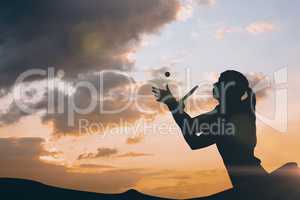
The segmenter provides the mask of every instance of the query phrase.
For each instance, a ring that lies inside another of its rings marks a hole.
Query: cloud
[[[85,106],[88,102],[94,101],[95,105],[94,109],[87,113],[82,113],[74,112],[73,119],[73,124],[69,124],[67,120],[71,117],[67,107],[62,113],[49,113],[43,117],[43,123],[52,123],[54,128],[53,133],[58,136],[70,134],[77,135],[99,133],[103,133],[112,129],[115,128],[133,124],[138,120],[142,118],[151,119],[161,112],[155,112],[159,109],[159,105],[151,95],[144,98],[140,97],[133,97],[129,89],[131,88],[121,87],[114,90],[102,101],[98,101],[86,95],[84,91],[81,91],[76,95],[75,102],[78,102],[77,105]],[[146,113],[146,110],[153,110],[152,113]],[[64,102],[67,103],[68,99],[67,97]],[[149,87],[149,93],[151,92],[151,87]]]
[[[130,153],[121,154],[116,157],[121,158],[136,157],[142,157],[149,156],[153,156],[153,154],[144,153],[134,152],[128,152]]]
[[[213,6],[217,3],[216,2],[215,0],[180,0],[181,4],[181,5],[177,14],[177,20],[181,21],[185,21],[192,17],[195,9],[196,8],[200,6]]]
[[[163,78],[166,79],[165,75],[166,74],[164,73],[169,71],[170,73],[171,68],[169,67],[164,66],[159,68],[150,69],[149,72],[152,78],[157,78],[155,79],[159,78]]]
[[[246,74],[246,76],[249,81],[250,87],[255,91],[256,95],[259,100],[264,98],[268,95],[268,91],[272,88],[272,78],[262,73],[250,73]]]
[[[154,155],[152,154],[136,152],[130,152],[122,154],[118,154],[118,150],[114,148],[99,148],[98,147],[97,152],[93,153],[84,153],[79,155],[77,159],[78,160],[83,160],[87,159],[91,160],[92,159],[103,158],[107,158],[111,157],[118,158],[137,157],[152,156]]]
[[[115,69],[126,70],[132,68],[133,64],[128,57],[130,53],[134,52],[141,39],[142,35],[154,33],[158,31],[161,27],[175,19],[180,6],[178,0],[150,0],[146,1],[134,0],[126,0],[120,1],[116,0],[106,1],[91,0],[88,2],[80,0],[75,0],[71,2],[67,0],[58,0],[42,2],[30,0],[16,3],[14,2],[2,2],[0,8],[0,21],[2,25],[2,30],[0,38],[0,47],[6,50],[0,56],[0,64],[1,68],[0,83],[0,87],[10,86],[15,80],[18,75],[26,70],[34,68],[44,68],[52,67],[65,70],[67,75],[71,77],[76,77],[78,73],[84,73],[94,71],[99,71],[105,69]]]
[[[122,169],[112,169],[107,171],[95,173],[85,173],[73,172],[68,168],[64,166],[59,166],[43,162],[40,160],[40,156],[49,154],[44,150],[43,145],[44,140],[39,138],[24,138],[20,139],[6,138],[0,138],[0,162],[1,168],[0,173],[0,177],[24,178],[43,182],[44,183],[56,186],[64,187],[78,190],[111,193],[116,193],[123,192],[133,187],[142,179],[143,175],[139,170]]]
[[[75,0],[71,2],[67,0],[59,0],[42,2],[28,0],[30,1],[14,3],[10,2],[3,3],[0,7],[0,20],[3,26],[3,31],[0,36],[0,48],[6,49],[0,56],[0,88],[5,88],[6,93],[1,100],[5,101],[6,96],[12,94],[13,87],[11,87],[18,76],[26,70],[35,68],[44,69],[52,66],[56,70],[61,69],[65,71],[64,81],[74,85],[82,81],[88,81],[97,88],[103,88],[97,92],[110,97],[102,101],[95,101],[98,107],[88,114],[82,115],[76,113],[74,117],[74,125],[68,126],[70,98],[60,90],[55,89],[54,95],[62,97],[64,107],[58,102],[54,102],[52,109],[60,108],[60,112],[46,112],[47,114],[42,116],[42,122],[53,125],[53,131],[56,135],[61,134],[78,134],[80,119],[86,119],[91,123],[100,123],[105,126],[111,123],[117,124],[121,118],[131,123],[143,116],[133,105],[116,114],[102,114],[98,108],[102,106],[107,110],[116,110],[128,103],[128,79],[120,74],[112,73],[106,74],[102,85],[95,81],[100,78],[96,73],[108,70],[120,70],[124,72],[130,71],[134,66],[134,62],[130,59],[139,46],[142,39],[145,35],[157,33],[163,26],[175,20],[180,5],[177,0],[152,0],[142,1],[138,0],[108,1],[91,0],[87,3],[81,0]],[[5,125],[17,122],[23,117],[33,113],[27,113],[18,108],[12,100],[6,111],[1,117],[1,124]],[[72,97],[77,106],[84,108],[93,98],[87,91],[81,88],[76,88],[76,92]],[[36,112],[47,111],[49,103],[47,87],[38,89],[43,95],[43,99],[30,105],[30,107],[37,108]],[[33,77],[25,80],[30,82],[39,77]],[[37,81],[32,84],[40,85]],[[22,11],[18,11],[22,7]]]
[[[209,170],[198,171],[192,169],[186,170],[182,170],[174,169],[169,171],[163,170],[157,171],[148,175],[146,180],[143,180],[143,187],[140,189],[146,193],[164,197],[168,198],[183,199],[189,199],[196,198],[200,196],[208,196],[225,190],[231,188],[230,180],[227,173],[225,169]],[[150,183],[153,183],[155,180],[155,185]],[[199,190],[199,186],[201,186],[201,190]]]
[[[259,22],[254,22],[244,27],[227,27],[219,28],[215,33],[215,38],[219,40],[223,40],[227,34],[239,33],[243,33],[245,32],[254,35],[258,35],[264,33],[273,32],[278,30],[278,28],[274,23],[270,22],[258,21]]]
[[[257,21],[259,22],[254,22],[248,25],[245,29],[248,33],[252,34],[257,35],[262,33],[273,32],[277,30],[277,26],[271,22],[261,21]]]
[[[177,19],[177,20],[181,21],[185,21],[190,18],[192,17],[194,10],[193,4],[189,1],[185,2],[183,2],[176,17]]]
[[[105,158],[110,157],[113,155],[114,155],[118,153],[118,150],[117,149],[109,148],[98,148],[96,153],[86,153],[79,155],[77,159],[79,160],[90,159],[102,158],[105,157]]]
[[[216,0],[194,0],[198,5],[213,6],[216,4]]]
[[[46,90],[48,82],[42,81],[36,81],[29,83],[23,84],[20,91],[31,91],[31,88],[38,89],[30,85],[38,86],[43,89],[41,94],[34,96],[35,101],[27,101],[27,95],[20,97],[21,103],[27,107],[36,110],[33,112],[24,112],[12,99],[7,109],[0,114],[0,121],[3,126],[18,122],[21,118],[31,114],[39,113],[43,123],[50,124],[53,129],[53,134],[57,137],[70,134],[74,135],[78,135],[90,133],[102,133],[106,130],[116,127],[124,122],[130,124],[141,118],[151,119],[161,112],[159,111],[160,105],[156,102],[151,92],[151,85],[148,83],[141,85],[135,82],[132,77],[128,74],[113,71],[97,73],[86,74],[81,76],[75,80],[71,81],[59,81],[54,89]],[[91,91],[87,88],[75,86],[81,83],[83,83],[93,87],[95,91]],[[94,105],[87,113],[78,112],[78,109],[84,109]],[[99,126],[97,130],[88,129],[91,124]],[[63,89],[70,88],[74,91],[71,95]],[[146,113],[145,110],[154,110],[150,113]],[[13,96],[13,89],[9,94]],[[4,100],[0,98],[1,102],[8,98],[5,97]],[[40,95],[40,99],[35,98]],[[63,86],[59,86],[62,82]]]
[[[142,142],[144,138],[144,135],[142,134],[137,135],[132,137],[127,138],[126,143],[130,145],[137,144]]]
[[[68,124],[68,119],[70,119],[70,111],[68,106],[63,107],[63,112],[48,113],[42,118],[44,123],[52,123],[53,127],[53,133],[58,136],[71,134],[78,135],[92,133],[103,133],[114,128],[130,125],[132,125],[140,119],[145,119],[150,122],[152,120],[158,115],[166,112],[166,109],[163,105],[156,102],[152,92],[152,86],[163,87],[167,82],[172,87],[176,89],[177,81],[169,80],[163,75],[167,71],[172,71],[167,67],[160,68],[147,71],[150,75],[150,80],[143,82],[136,82],[128,75],[124,75],[110,72],[104,75],[104,79],[101,86],[99,83],[99,74],[93,74],[81,77],[81,80],[91,83],[96,88],[100,90],[92,97],[87,90],[79,87],[73,97],[74,104],[81,108],[86,108],[91,102],[95,104],[95,108],[88,113],[81,114],[77,112],[74,113],[73,125]],[[63,103],[55,102],[54,105],[55,106],[54,110],[58,110],[60,104],[68,105],[70,100],[69,96],[60,94],[56,89],[55,100],[60,99],[56,96],[63,96]],[[92,130],[84,127],[91,125],[95,125],[96,130]],[[101,90],[102,85],[109,86]],[[99,98],[94,98],[96,94]],[[106,88],[110,88],[110,90],[106,90]]]
[[[215,34],[215,38],[219,40],[223,40],[224,39],[226,34],[234,33],[242,31],[238,28],[232,27],[227,27],[225,28],[221,28],[217,30]]]
[[[191,178],[191,177],[184,175],[178,175],[180,176],[175,176],[167,177],[168,179],[181,180],[186,180]]]
[[[6,159],[19,159],[26,160],[27,157],[30,157],[32,161],[33,160],[38,160],[38,156],[48,154],[42,147],[42,143],[44,140],[40,138],[26,138],[16,139],[12,138],[8,139],[2,139],[1,137],[0,142],[0,151],[4,153],[4,152],[8,153],[4,156],[1,156],[1,160]],[[23,148],[18,148],[21,147]]]
[[[52,129],[54,136],[58,137],[69,134],[76,135],[91,133],[102,133],[106,130],[120,126],[125,123],[132,124],[141,118],[145,118],[151,120],[166,109],[161,109],[162,105],[156,102],[151,92],[152,83],[165,83],[168,81],[163,77],[165,72],[168,68],[154,70],[150,72],[152,79],[144,83],[135,82],[130,75],[113,71],[98,73],[93,73],[82,75],[74,81],[59,79],[54,89],[46,90],[48,83],[42,80],[23,84],[19,87],[25,96],[18,98],[24,106],[36,110],[29,113],[23,111],[12,98],[7,98],[14,95],[15,89],[10,90],[8,95],[0,99],[1,102],[6,102],[10,99],[9,103],[4,103],[7,107],[0,115],[1,126],[17,123],[21,118],[31,114],[37,114],[42,117],[42,122],[48,124]],[[96,91],[92,93],[85,88],[75,86],[79,83],[87,83],[93,86]],[[81,113],[73,109],[75,108],[82,109],[87,107],[91,104],[95,104],[95,108],[86,113]],[[92,125],[99,125],[98,130],[85,129],[85,125]],[[27,95],[28,92],[33,93],[38,93],[38,95]],[[72,91],[71,93],[64,90],[66,88]],[[49,97],[51,92],[53,96],[53,99]],[[73,124],[69,123],[70,117],[72,122]],[[159,72],[162,77],[158,78]]]
[[[80,168],[95,169],[107,169],[116,168],[113,166],[109,165],[105,165],[91,164],[80,164],[79,168],[80,166]]]

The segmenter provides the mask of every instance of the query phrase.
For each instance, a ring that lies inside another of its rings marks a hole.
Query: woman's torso
[[[235,186],[239,185],[243,182],[249,180],[257,175],[261,175],[266,173],[260,164],[262,162],[254,156],[254,151],[256,144],[256,130],[255,117],[253,114],[246,112],[236,112],[229,115],[220,114],[220,112],[216,112],[211,118],[211,122],[217,122],[219,126],[222,126],[218,133],[214,135],[217,147],[222,157],[227,170],[231,179],[233,185]]]

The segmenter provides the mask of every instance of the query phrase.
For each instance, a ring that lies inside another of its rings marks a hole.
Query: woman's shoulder
[[[203,113],[197,116],[197,118],[209,118],[211,119],[220,117],[219,107],[217,105],[215,108],[210,111]]]

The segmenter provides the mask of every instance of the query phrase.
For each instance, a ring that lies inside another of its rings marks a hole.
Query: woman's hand
[[[166,85],[166,89],[161,89],[154,87],[152,87],[152,91],[154,95],[155,96],[157,101],[160,102],[164,103],[169,107],[170,111],[176,113],[180,112],[180,113],[184,112],[185,107],[184,100],[177,101],[170,90],[168,86],[169,85]]]
[[[170,90],[168,85],[166,85],[166,89],[161,89],[154,87],[152,87],[152,91],[154,95],[155,96],[157,101],[160,102],[164,103],[168,106],[171,111],[183,111],[185,107],[185,105],[183,101],[177,101]]]
[[[166,85],[166,89],[161,89],[154,87],[152,87],[152,91],[154,96],[155,96],[157,101],[159,102],[166,103],[166,104],[171,101],[175,100],[176,101],[171,91],[170,90],[168,85]]]

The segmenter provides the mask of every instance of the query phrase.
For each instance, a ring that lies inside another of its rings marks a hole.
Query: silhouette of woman
[[[219,104],[210,112],[191,118],[187,113],[183,111],[184,107],[184,103],[176,100],[167,86],[166,90],[153,87],[153,94],[157,97],[157,101],[165,103],[171,111],[174,118],[181,130],[186,141],[193,150],[204,148],[214,144],[217,146],[234,187],[237,187],[246,182],[250,182],[255,181],[258,177],[267,175],[267,173],[260,164],[261,162],[254,154],[254,150],[257,142],[256,135],[256,118],[255,114],[256,96],[250,87],[247,79],[244,75],[236,71],[230,70],[222,73],[219,78],[218,82],[214,84],[213,94],[214,98],[218,100]]]

